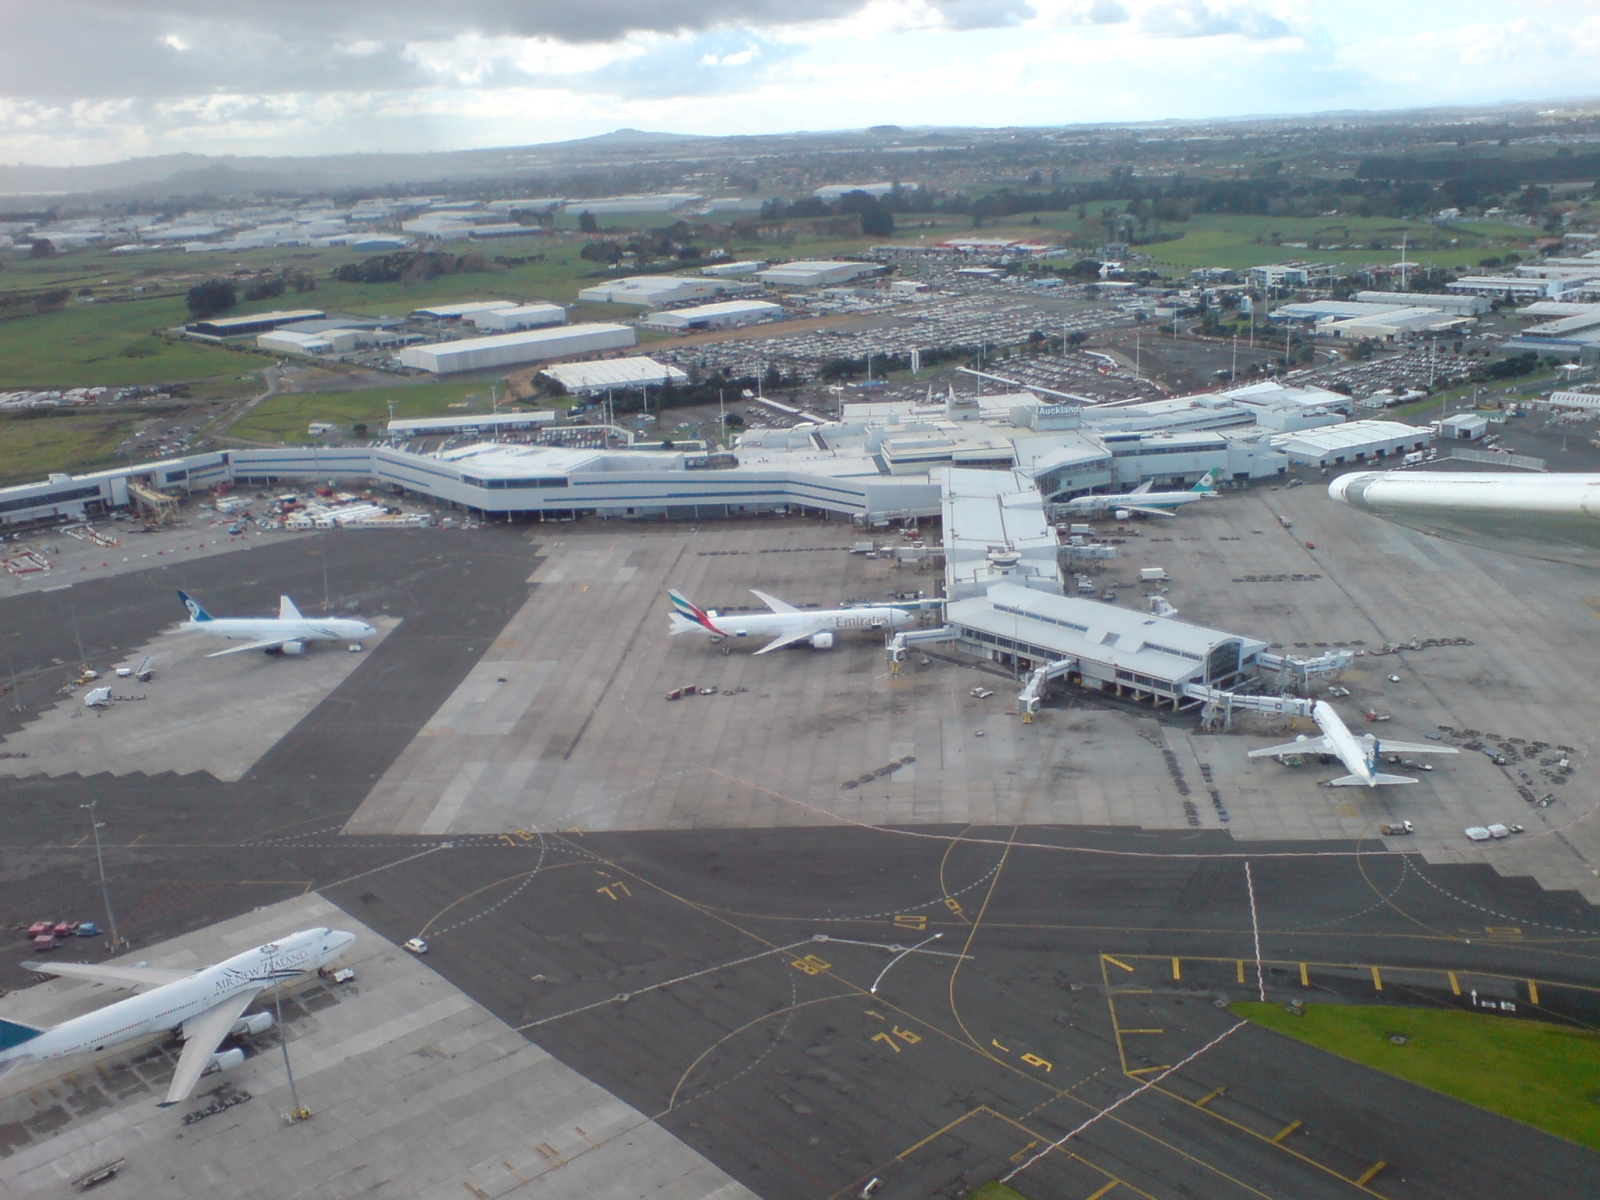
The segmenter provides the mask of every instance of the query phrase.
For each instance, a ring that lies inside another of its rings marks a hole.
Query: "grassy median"
[[[1275,1004],[1237,1003],[1231,1007],[1235,1014],[1301,1041],[1596,1150],[1600,1150],[1600,1035],[1545,1023],[1482,1015],[1451,1009],[1310,1005],[1300,1017]],[[1394,1034],[1407,1039],[1401,1044],[1390,1039]]]

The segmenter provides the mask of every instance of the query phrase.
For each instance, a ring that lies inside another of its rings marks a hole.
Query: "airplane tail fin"
[[[190,614],[192,620],[198,622],[210,621],[214,618],[195,600],[182,590],[178,590],[177,595]]]
[[[303,620],[302,614],[287,595],[280,595],[279,620]]]
[[[717,630],[707,614],[695,605],[679,592],[673,589],[668,589],[668,596],[673,608],[672,633],[687,632],[692,628],[720,635],[721,631]]]
[[[45,1030],[24,1023],[0,1019],[0,1051],[8,1050],[25,1043],[41,1035]]]
[[[1215,492],[1215,484],[1220,475],[1220,471],[1215,467],[1204,475],[1190,490],[1196,493],[1208,494]]]

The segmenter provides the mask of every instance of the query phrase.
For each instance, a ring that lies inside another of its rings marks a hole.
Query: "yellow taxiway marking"
[[[1387,1166],[1386,1160],[1380,1160],[1371,1167],[1354,1181],[1358,1187],[1364,1187]]]
[[[1172,959],[1172,977],[1175,981],[1181,979],[1181,961],[1179,957],[1174,956]]]
[[[1299,964],[1301,987],[1309,987],[1308,966],[1303,962]]]
[[[1302,1119],[1297,1118],[1291,1122],[1270,1139],[1273,1144],[1281,1145],[1285,1138],[1298,1129],[1303,1123]]]
[[[1458,996],[1462,995],[1456,971],[1447,971],[1447,974],[1451,989],[1453,995]]]
[[[1122,1028],[1117,1031],[1123,1034],[1141,1034],[1158,1035],[1164,1033],[1164,1029],[1128,1028]]]
[[[1225,1093],[1227,1089],[1225,1084],[1214,1089],[1199,1100],[1194,1103],[1197,1108],[1202,1108],[1212,1101]]]
[[[1527,982],[1528,986],[1530,1003],[1535,1006],[1539,1006],[1539,996],[1537,982],[1530,978]]]
[[[1241,984],[1245,983],[1245,977],[1244,973],[1245,967],[1244,960],[1240,959],[1236,960],[1237,982]]]
[[[1113,1180],[1090,1195],[1086,1200],[1100,1200],[1119,1185],[1119,1181]]]
[[[1131,973],[1134,972],[1135,968],[1115,958],[1108,955],[1102,955],[1103,959],[1122,969]]]
[[[1378,966],[1374,964],[1370,967],[1374,987],[1376,991],[1383,991],[1383,986],[1382,980]]]

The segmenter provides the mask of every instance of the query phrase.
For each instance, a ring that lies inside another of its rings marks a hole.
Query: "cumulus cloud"
[[[1294,32],[1290,25],[1274,13],[1254,3],[1211,3],[1206,0],[1171,0],[1149,6],[1142,12],[1140,24],[1144,32],[1160,37],[1199,38],[1233,35],[1256,39],[1271,39],[1292,36]]]
[[[1078,0],[1063,14],[1067,23],[1087,25],[1112,25],[1128,23],[1130,15],[1126,7],[1117,0]]]
[[[985,29],[1018,25],[1034,17],[1037,13],[1034,5],[1026,0],[930,0],[930,4],[940,15],[945,25],[954,30]]]

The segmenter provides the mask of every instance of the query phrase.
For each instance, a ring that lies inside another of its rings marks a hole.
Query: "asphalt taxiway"
[[[535,527],[335,533],[85,585],[58,594],[0,600],[29,712],[51,703],[71,664],[128,653],[174,621],[173,587],[207,595],[218,611],[270,611],[279,591],[401,621],[340,683],[233,783],[206,772],[30,776],[0,779],[8,820],[0,842],[0,922],[99,915],[95,859],[82,802],[98,801],[112,891],[125,934],[142,947],[314,891],[390,941],[427,937],[425,968],[763,1197],[834,1197],[881,1176],[884,1198],[959,1194],[1006,1173],[1025,1195],[1560,1196],[1600,1189],[1600,1156],[1243,1025],[1221,1003],[1256,997],[1457,1004],[1494,997],[1496,1016],[1600,1025],[1592,984],[1600,924],[1584,897],[1487,864],[1399,853],[1339,814],[1269,833],[1187,826],[1167,754],[1193,732],[1153,715],[1062,699],[1026,732],[1002,711],[964,707],[977,668],[940,660],[894,684],[872,642],[753,659],[666,637],[649,580],[688,569],[691,596],[726,606],[752,581],[801,604],[906,589],[915,578],[845,554],[838,526],[754,521],[691,529]],[[690,661],[720,694],[672,704],[661,693]],[[413,823],[351,820],[384,796],[383,810]],[[22,985],[20,935],[0,982]],[[1267,799],[1285,813],[1313,802],[1289,790]],[[864,786],[840,786],[911,755]],[[286,663],[239,655],[268,674]],[[936,751],[942,735],[972,763]]]

